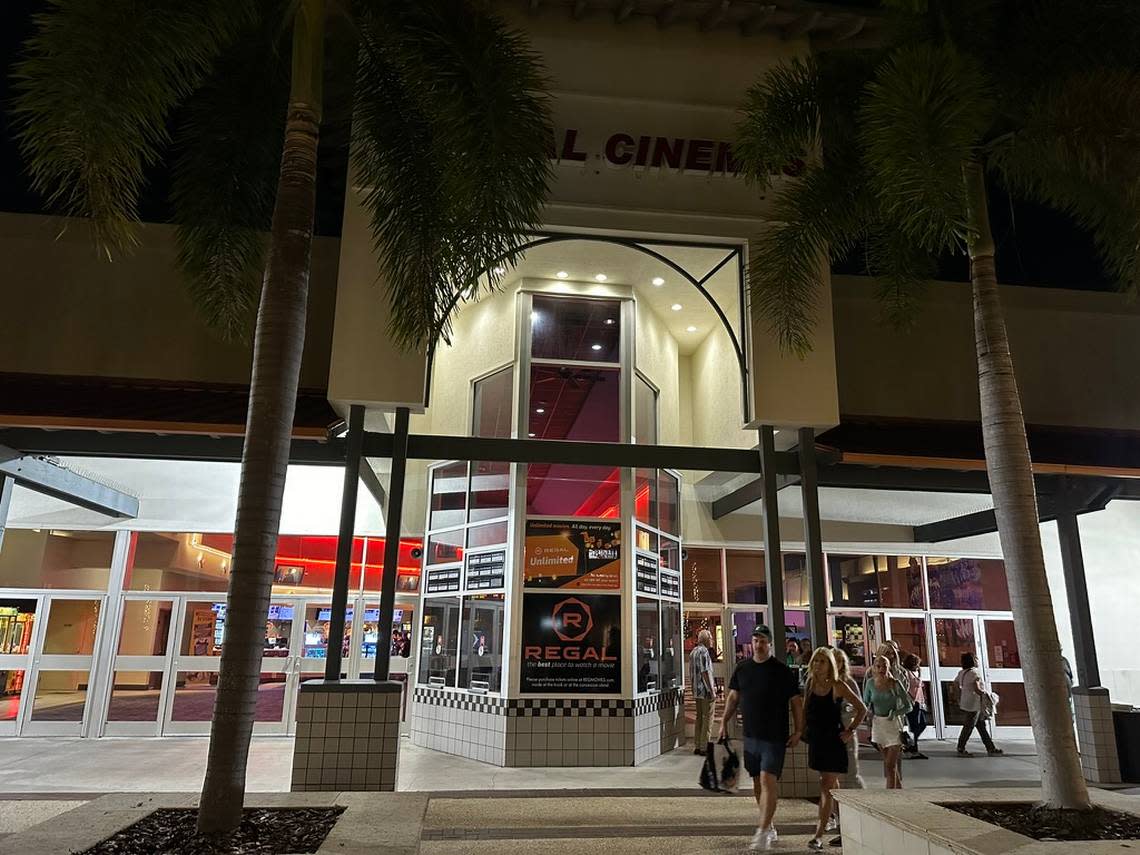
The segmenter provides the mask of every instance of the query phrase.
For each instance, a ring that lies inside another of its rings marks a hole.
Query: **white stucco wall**
[[[659,390],[658,403],[658,444],[673,445],[683,442],[680,424],[680,394],[677,343],[655,311],[645,301],[637,301],[636,306],[635,337],[635,363],[638,370]]]
[[[740,371],[732,345],[727,333],[722,327],[712,329],[691,358],[692,419],[693,443],[698,446],[749,447],[755,444],[753,432],[743,430]]]

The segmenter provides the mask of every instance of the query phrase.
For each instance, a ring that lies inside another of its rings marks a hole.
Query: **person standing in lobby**
[[[690,681],[696,708],[696,718],[694,730],[694,755],[705,755],[710,736],[713,707],[715,700],[712,660],[710,651],[712,640],[711,632],[703,628],[698,634],[697,642],[690,655]]]
[[[753,656],[737,664],[730,681],[728,696],[720,729],[720,737],[724,737],[739,707],[742,711],[745,769],[753,779],[753,786],[761,821],[749,847],[753,851],[770,849],[779,837],[773,823],[778,797],[778,782],[783,770],[786,750],[799,744],[803,731],[803,698],[800,693],[796,672],[773,655],[771,629],[761,624],[752,629]],[[789,728],[789,707],[794,717],[794,729]]]

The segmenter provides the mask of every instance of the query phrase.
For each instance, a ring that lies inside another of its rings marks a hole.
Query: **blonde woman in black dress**
[[[822,851],[824,834],[834,806],[832,794],[839,786],[839,779],[848,772],[848,756],[847,743],[851,741],[867,710],[861,698],[845,683],[839,680],[835,658],[830,648],[820,647],[813,652],[808,667],[808,676],[804,690],[805,728],[804,740],[808,745],[808,766],[819,774],[821,790],[817,825],[813,839],[809,843],[809,850]],[[841,722],[844,704],[850,704],[856,713],[847,727]]]

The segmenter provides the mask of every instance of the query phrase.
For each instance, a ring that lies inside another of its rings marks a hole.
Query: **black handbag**
[[[739,754],[734,750],[727,736],[715,743],[711,741],[707,743],[705,755],[699,778],[699,785],[704,789],[714,792],[733,793],[739,780],[740,762]]]

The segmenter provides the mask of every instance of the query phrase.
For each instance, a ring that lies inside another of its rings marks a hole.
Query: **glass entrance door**
[[[217,689],[221,653],[225,637],[226,603],[222,601],[185,596],[175,600],[174,653],[170,666],[170,701],[165,713],[163,731],[167,734],[193,734],[208,733]],[[254,733],[285,733],[288,727],[299,669],[303,601],[299,598],[273,598],[267,615],[254,727]]]
[[[151,598],[128,595],[123,600],[119,636],[116,640],[110,692],[103,730],[103,735],[159,735],[164,712],[170,703],[170,663],[174,646],[171,642],[176,601],[171,598]]]
[[[917,655],[920,663],[920,679],[922,679],[928,719],[928,726],[937,732],[938,723],[932,693],[932,664],[929,641],[928,624],[925,614],[886,614],[886,627],[889,639],[898,643],[903,661],[911,654]]]
[[[0,736],[11,736],[17,733],[24,705],[30,702],[31,695],[27,691],[31,673],[31,665],[40,599],[36,597],[6,596],[0,599]]]
[[[868,671],[870,652],[868,648],[867,620],[865,613],[831,613],[829,617],[833,646],[844,651],[849,660],[851,673],[858,685],[862,686],[865,676]]]
[[[955,736],[966,717],[959,707],[960,691],[955,679],[961,668],[961,656],[966,653],[974,654],[981,661],[979,646],[979,628],[977,618],[973,615],[944,615],[934,614],[932,618],[934,637],[933,650],[936,680],[939,689],[935,696],[938,706],[939,737]]]
[[[990,689],[1000,697],[993,724],[995,737],[1022,738],[1032,738],[1030,723],[1019,649],[1012,619],[1008,617],[993,617],[982,615],[979,619],[982,632],[981,657],[984,677]]]
[[[37,637],[32,658],[32,674],[22,708],[23,721],[20,731],[23,735],[83,735],[90,711],[90,688],[93,659],[103,625],[105,597],[53,595],[43,597],[41,612],[44,616],[44,629]]]

